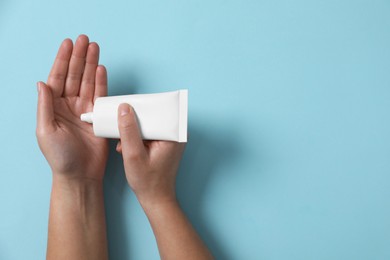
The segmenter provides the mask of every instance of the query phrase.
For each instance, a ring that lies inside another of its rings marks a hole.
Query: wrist
[[[66,207],[71,208],[76,212],[84,214],[89,212],[93,210],[97,203],[103,199],[103,181],[93,179],[83,178],[71,178],[57,175],[53,174],[52,193],[52,197],[51,195],[53,201],[61,201]]]
[[[144,211],[147,215],[150,213],[159,211],[163,211],[169,209],[176,208],[180,208],[179,204],[175,196],[173,196],[168,197],[161,197],[157,199],[138,199]]]
[[[89,185],[102,185],[103,183],[103,179],[104,173],[102,174],[86,174],[82,172],[63,173],[57,171],[53,171],[52,174],[53,180],[53,184],[57,184],[66,186],[68,185],[72,186]],[[93,175],[94,177],[87,177]],[[103,176],[101,177],[95,177],[96,176]]]
[[[53,174],[53,178],[50,207],[49,228],[48,259],[58,259],[63,257],[67,259],[82,259],[86,258],[91,259],[106,259],[106,237],[104,207],[103,182],[92,179],[80,178],[65,178],[64,176]],[[78,258],[73,256],[80,253]],[[63,255],[60,258],[58,254]]]
[[[102,187],[103,187],[103,180],[99,180],[87,178],[80,177],[68,178],[70,177],[57,176],[53,174],[53,178],[52,183],[53,188],[65,189],[70,191],[80,189],[85,190],[96,189]]]

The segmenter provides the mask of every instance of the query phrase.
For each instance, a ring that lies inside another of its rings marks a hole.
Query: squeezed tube
[[[80,116],[81,120],[88,123],[92,123],[94,134],[99,137],[112,138],[120,138],[118,126],[118,108],[121,103],[129,103],[134,109],[143,139],[148,140],[163,140],[181,142],[187,142],[188,101],[188,90],[179,90],[170,92],[149,94],[141,94],[105,97],[100,97],[95,100],[93,112],[85,113]]]

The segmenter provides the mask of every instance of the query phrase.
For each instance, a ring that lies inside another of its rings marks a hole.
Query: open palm
[[[95,43],[90,43],[88,37],[80,34],[74,46],[70,39],[64,40],[59,49],[48,79],[47,85],[42,82],[38,83],[39,96],[38,100],[37,133],[38,142],[42,151],[54,172],[66,177],[95,179],[102,180],[108,154],[108,143],[106,139],[95,137],[91,125],[80,120],[80,115],[93,109],[94,100],[98,97],[107,95],[107,73],[104,67],[98,64],[99,60],[99,46]]]

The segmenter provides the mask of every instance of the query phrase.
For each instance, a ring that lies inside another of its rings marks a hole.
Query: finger
[[[65,39],[60,46],[55,60],[50,72],[47,83],[50,87],[54,97],[60,97],[63,93],[64,88],[65,84],[65,80],[67,75],[69,63],[73,48],[73,42],[69,39]]]
[[[37,120],[37,134],[40,134],[50,132],[55,130],[54,118],[54,114],[53,97],[51,90],[46,84],[42,82],[37,82],[38,88],[38,97]]]
[[[142,140],[135,113],[131,106],[127,104],[121,104],[118,109],[118,124],[120,136],[122,152],[124,158],[142,158],[146,155],[146,151]]]
[[[79,92],[81,81],[85,66],[85,62],[89,41],[88,37],[85,35],[80,35],[76,41],[70,60],[69,65],[68,73],[66,78],[64,91],[63,95],[69,97],[73,96],[77,96]]]
[[[118,141],[116,148],[116,150],[118,153],[122,153],[122,150],[121,141]]]
[[[99,47],[97,43],[90,43],[87,50],[85,69],[83,74],[80,88],[80,92],[79,96],[84,99],[93,101],[92,100],[93,96],[94,98],[96,73],[99,59]]]
[[[96,81],[94,99],[101,97],[107,96],[107,86],[108,82],[107,77],[107,72],[106,68],[102,65],[99,65],[96,70]]]

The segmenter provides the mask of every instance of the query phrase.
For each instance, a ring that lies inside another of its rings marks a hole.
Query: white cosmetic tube
[[[136,114],[141,133],[143,139],[148,140],[163,140],[181,142],[187,142],[187,128],[188,106],[188,90],[180,90],[171,92],[148,94],[141,94],[105,97],[100,97],[95,100],[93,112],[86,113],[81,115],[81,120],[93,124],[93,131],[96,136],[108,138],[120,138],[118,126],[118,108],[120,104],[127,103],[132,106]]]

